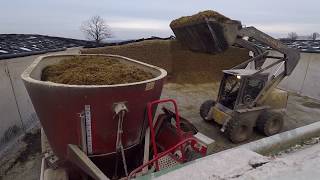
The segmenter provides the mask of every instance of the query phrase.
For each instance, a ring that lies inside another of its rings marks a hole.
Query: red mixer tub
[[[160,68],[128,58],[122,56],[112,55],[49,55],[39,57],[26,69],[22,75],[24,83],[49,142],[55,155],[62,161],[68,161],[67,147],[69,143],[79,146],[90,157],[112,157],[116,152],[116,146],[118,126],[118,120],[115,116],[114,106],[118,103],[123,103],[128,110],[123,121],[123,129],[122,142],[124,150],[128,159],[133,158],[138,155],[134,152],[130,154],[130,150],[141,144],[147,125],[146,112],[146,103],[159,99],[167,72]],[[72,85],[53,83],[54,82],[41,81],[42,70],[49,65],[55,64],[64,59],[72,56],[97,56],[114,57],[123,63],[135,66],[153,74],[155,78],[144,81],[126,84],[108,85]],[[111,164],[115,162],[109,161]]]

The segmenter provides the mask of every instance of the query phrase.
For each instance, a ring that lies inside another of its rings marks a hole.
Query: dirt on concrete
[[[268,155],[271,156],[280,157],[285,156],[289,154],[296,153],[294,152],[300,151],[302,150],[310,147],[320,143],[320,137],[315,137],[308,139],[291,146],[288,148],[279,152],[272,154]]]
[[[44,81],[49,81],[57,83],[65,84],[78,85],[106,85],[121,84],[137,82],[146,80],[154,78],[153,74],[145,71],[133,66],[122,63],[115,58],[109,57],[87,56],[78,56],[64,59],[58,63],[53,65],[48,66],[43,70],[41,79]]]
[[[16,159],[14,164],[19,163],[23,163],[27,161],[30,156],[34,156],[36,154],[41,152],[41,150],[40,129],[35,130],[37,131],[26,133],[22,140],[26,145],[26,148],[20,154],[17,159]]]
[[[0,180],[18,180],[23,179],[30,180],[30,179],[34,180],[39,179],[40,170],[41,164],[41,144],[40,129],[35,129],[30,132],[25,134],[23,138],[17,143],[17,147],[14,147],[13,151],[7,153],[7,156],[3,157],[0,162]],[[18,152],[13,152],[16,151]]]

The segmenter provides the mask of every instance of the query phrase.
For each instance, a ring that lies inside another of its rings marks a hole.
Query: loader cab
[[[236,69],[234,70],[227,70],[223,71],[224,75],[220,87],[218,97],[218,102],[224,106],[232,110],[246,108],[251,105],[253,105],[256,101],[256,99],[264,87],[268,79],[268,74],[254,74],[258,71],[254,70],[242,69]]]

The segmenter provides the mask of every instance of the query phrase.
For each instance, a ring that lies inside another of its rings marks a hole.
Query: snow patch
[[[7,51],[3,50],[0,49],[0,53],[9,53]]]
[[[28,52],[33,51],[27,48],[21,47],[20,47],[20,49],[26,51],[30,51]]]
[[[25,39],[36,39],[38,37],[32,36],[29,37]]]

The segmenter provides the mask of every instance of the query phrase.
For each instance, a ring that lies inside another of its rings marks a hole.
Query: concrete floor
[[[162,98],[172,98],[176,99],[178,104],[181,116],[191,121],[197,128],[200,132],[215,140],[218,146],[217,147],[216,152],[240,145],[231,143],[220,131],[220,127],[216,125],[212,122],[207,122],[203,121],[199,114],[199,108],[202,103],[206,100],[211,99],[216,99],[218,83],[194,84],[179,84],[169,83],[165,85],[162,95]],[[313,123],[314,122],[319,121],[320,113],[320,101],[305,97],[304,97],[290,92],[285,117],[285,123],[283,131],[285,131]],[[264,136],[256,132],[254,132],[253,136],[247,141],[240,144],[242,144],[263,138]]]
[[[18,138],[12,148],[5,150],[4,154],[0,160],[0,180],[19,180],[23,179],[28,180],[38,180],[40,176],[42,155],[41,152],[41,144],[39,127],[32,128],[27,134]]]

